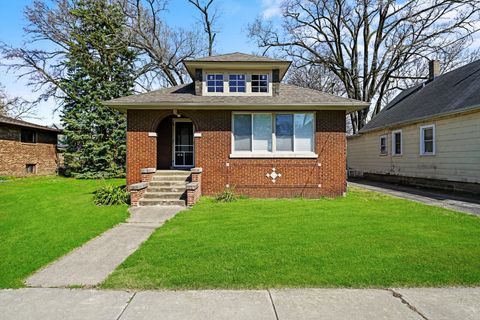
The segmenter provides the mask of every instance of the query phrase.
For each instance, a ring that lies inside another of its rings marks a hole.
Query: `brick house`
[[[0,176],[48,175],[56,173],[58,168],[57,143],[57,136],[61,130],[51,128],[3,116],[0,116]]]
[[[255,197],[302,197],[339,196],[346,192],[346,138],[345,134],[346,114],[366,107],[366,103],[340,97],[315,90],[285,84],[281,82],[292,62],[238,53],[233,53],[185,61],[184,65],[192,79],[192,83],[112,100],[104,103],[127,114],[127,183],[132,193],[132,204],[148,205],[153,204],[181,204],[187,199],[188,205],[193,204],[200,194],[211,195],[220,192],[229,187],[235,187],[236,192]]]

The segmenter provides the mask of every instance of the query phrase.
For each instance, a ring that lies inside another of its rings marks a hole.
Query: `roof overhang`
[[[124,113],[128,110],[169,110],[173,109],[186,110],[238,110],[261,111],[265,110],[274,111],[285,111],[300,110],[304,111],[327,110],[345,110],[347,114],[352,112],[362,110],[370,105],[367,103],[353,103],[349,104],[344,102],[340,103],[316,104],[246,104],[214,104],[192,103],[150,103],[146,102],[130,103],[115,103],[111,101],[108,101],[103,103]]]
[[[204,69],[227,70],[268,70],[279,69],[280,73],[280,81],[282,80],[290,66],[292,62],[290,61],[230,61],[226,62],[214,61],[205,61],[189,60],[187,61],[182,61],[189,74],[192,79],[196,78],[195,77],[195,69]]]
[[[358,136],[359,135],[376,131],[383,130],[387,130],[399,127],[411,125],[431,119],[435,119],[464,114],[475,112],[478,112],[480,109],[480,105],[474,105],[463,108],[451,111],[443,112],[432,115],[422,116],[424,117],[418,117],[403,121],[399,121],[392,123],[376,127],[366,129],[362,129],[358,132]]]
[[[1,121],[0,119],[0,124],[11,126],[38,130],[51,132],[55,132],[59,134],[61,134],[63,131],[64,130],[52,128],[44,126],[33,124],[25,124],[12,122],[6,121]]]

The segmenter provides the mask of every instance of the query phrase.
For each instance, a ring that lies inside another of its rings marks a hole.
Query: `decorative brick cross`
[[[275,168],[272,168],[272,172],[271,173],[267,173],[266,176],[272,179],[272,182],[275,183],[277,178],[277,177],[281,177],[282,175],[279,173],[277,173]]]

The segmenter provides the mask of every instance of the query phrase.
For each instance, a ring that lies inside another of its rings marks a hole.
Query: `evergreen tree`
[[[71,10],[71,14],[77,19],[71,34],[66,64],[68,72],[66,79],[62,81],[62,87],[65,94],[63,112],[61,117],[68,147],[65,153],[66,171],[79,178],[94,178],[120,176],[124,174],[126,150],[126,117],[114,109],[101,105],[103,101],[131,94],[134,84],[134,52],[130,49],[124,38],[124,17],[119,7],[107,0],[77,0],[76,6]]]

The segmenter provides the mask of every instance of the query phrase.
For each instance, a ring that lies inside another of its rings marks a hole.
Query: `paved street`
[[[387,194],[393,196],[440,207],[452,210],[476,215],[480,215],[480,198],[466,195],[464,196],[428,189],[418,188],[406,186],[402,186],[393,184],[377,182],[365,180],[355,180],[347,182],[349,186],[358,187]]]
[[[0,290],[0,314],[2,320],[43,319],[87,319],[92,320],[167,319],[265,319],[269,320],[284,319],[413,319],[449,319],[476,320],[480,319],[480,288],[432,288],[410,289],[281,289],[259,290],[211,290],[189,291],[141,291],[137,292],[117,291],[105,291],[88,289],[28,288]]]

